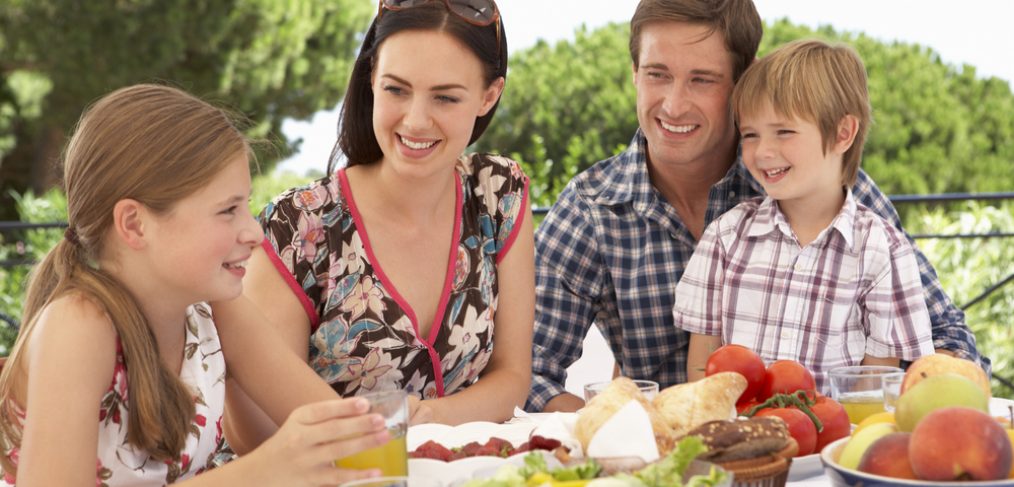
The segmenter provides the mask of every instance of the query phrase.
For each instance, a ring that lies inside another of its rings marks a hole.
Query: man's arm
[[[589,213],[582,205],[573,185],[568,185],[536,231],[536,293],[535,324],[532,352],[532,384],[526,407],[530,411],[573,411],[584,406],[583,400],[565,391],[566,369],[580,357],[584,339],[594,319],[596,305],[601,288],[603,265],[599,257],[592,227],[587,220]]]
[[[941,286],[936,272],[923,253],[919,250],[910,235],[904,234],[912,243],[919,268],[927,308],[929,312],[932,327],[933,345],[938,353],[944,353],[976,362],[989,374],[991,361],[980,354],[976,347],[976,338],[965,322],[965,315],[951,300]],[[903,231],[899,216],[891,203],[866,173],[860,170],[858,179],[853,189],[853,193],[857,200],[891,222],[894,226]]]

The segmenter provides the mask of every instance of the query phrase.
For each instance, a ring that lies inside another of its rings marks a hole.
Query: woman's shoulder
[[[286,213],[296,212],[315,213],[327,212],[337,206],[344,206],[344,200],[342,196],[342,185],[339,171],[309,182],[303,185],[292,187],[279,194],[268,203],[263,212],[263,217],[270,218],[279,212]]]

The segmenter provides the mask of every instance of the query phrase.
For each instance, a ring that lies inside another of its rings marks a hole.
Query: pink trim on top
[[[522,195],[520,214],[517,219],[511,233],[505,241],[496,258],[496,264],[499,265],[510,249],[515,241],[519,233],[527,213],[526,209],[529,195],[529,186],[530,180],[529,178],[525,178]]]
[[[448,268],[445,277],[444,284],[428,338],[421,337],[415,311],[401,295],[383,270],[373,251],[366,227],[356,204],[344,168],[338,174],[342,192],[345,197],[365,250],[375,273],[392,297],[405,312],[411,323],[416,336],[425,345],[433,367],[437,396],[442,398],[445,394],[440,354],[434,349],[434,343],[439,332],[440,324],[448,303],[456,267],[457,250],[460,237],[462,198],[460,175],[455,171],[455,215]]]
[[[310,321],[311,330],[311,334],[315,332],[320,323],[320,318],[311,300],[306,294],[299,283],[295,279],[294,275],[289,270],[267,238],[261,241],[261,246],[265,251],[267,256],[288,286],[293,292],[305,311]]]

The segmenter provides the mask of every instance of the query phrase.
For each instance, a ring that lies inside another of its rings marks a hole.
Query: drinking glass
[[[857,424],[870,415],[885,411],[885,402],[882,378],[886,375],[903,371],[899,367],[883,366],[850,366],[835,368],[829,371],[829,376],[831,388],[831,398],[842,404],[852,424]]]
[[[386,427],[390,435],[391,439],[383,445],[335,460],[335,465],[340,468],[351,469],[364,469],[379,468],[384,476],[406,476],[408,472],[408,463],[406,437],[408,425],[408,408],[407,393],[402,390],[397,390],[367,394],[362,396],[370,402],[370,413],[377,413],[384,417]]]
[[[648,380],[632,380],[638,387],[641,393],[650,401],[659,393],[659,385],[657,382]],[[599,382],[589,383],[584,386],[584,398],[586,403],[590,401],[593,397],[604,390],[612,381]]]
[[[894,411],[901,392],[901,385],[905,375],[903,372],[887,373],[882,378],[882,386],[884,402],[884,407],[886,411]]]

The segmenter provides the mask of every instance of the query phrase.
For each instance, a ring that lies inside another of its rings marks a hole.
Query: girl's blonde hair
[[[123,285],[96,264],[103,247],[103,239],[113,222],[113,207],[120,199],[135,199],[157,213],[169,212],[175,203],[205,186],[215,175],[238,156],[250,156],[249,143],[224,111],[180,90],[166,86],[146,84],[122,88],[103,97],[84,112],[63,154],[64,181],[68,210],[68,237],[57,243],[31,273],[24,309],[23,324],[0,379],[0,434],[5,452],[21,445],[22,431],[15,417],[14,379],[17,371],[26,366],[24,348],[43,309],[56,299],[69,294],[80,295],[95,303],[110,317],[121,343],[128,376],[128,442],[160,460],[175,459],[183,448],[195,410],[193,395],[174,372],[163,365],[154,334],[134,297]],[[0,455],[0,466],[13,475],[17,469],[6,455]]]

